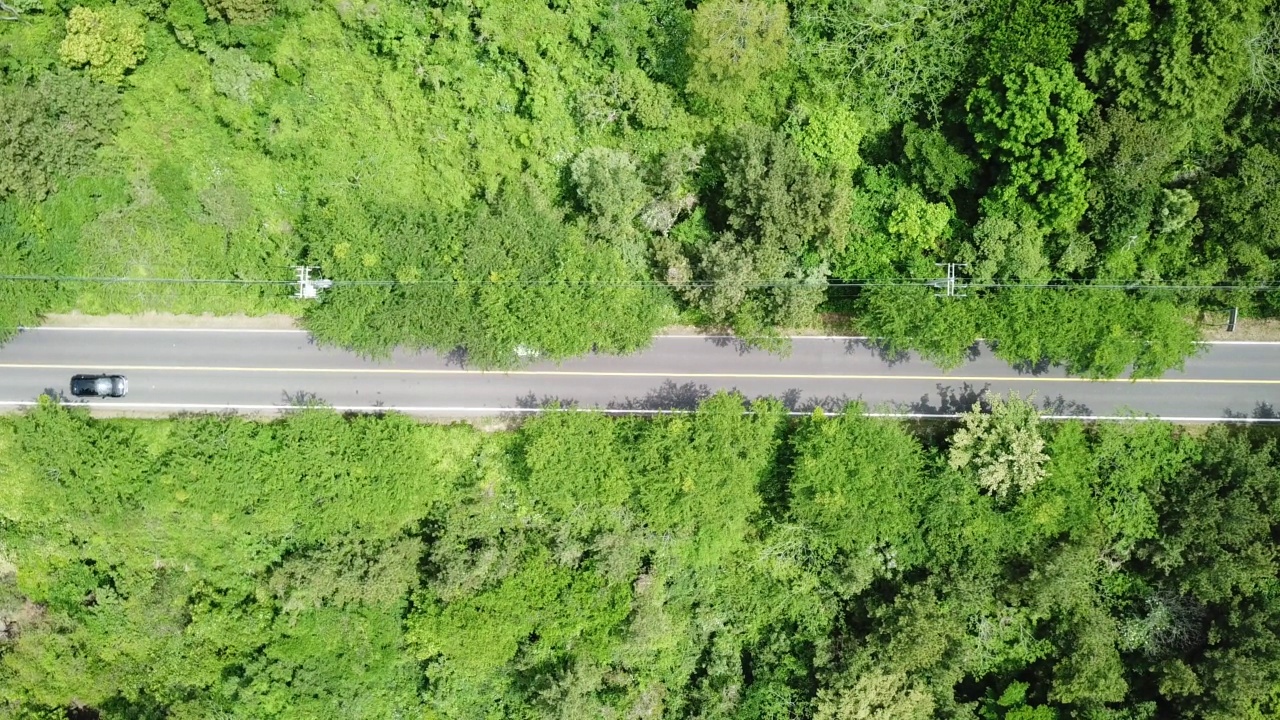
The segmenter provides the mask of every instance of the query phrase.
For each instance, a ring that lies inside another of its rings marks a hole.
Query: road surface
[[[796,413],[819,406],[835,411],[851,400],[862,400],[874,411],[946,416],[967,409],[981,392],[1033,393],[1047,416],[1114,417],[1132,412],[1185,421],[1204,421],[1237,418],[1272,419],[1271,406],[1280,406],[1280,343],[1215,343],[1187,363],[1186,370],[1152,381],[1091,381],[1068,377],[1056,367],[1036,373],[1016,371],[984,349],[962,367],[946,372],[916,358],[889,363],[864,340],[853,338],[796,338],[788,358],[743,348],[727,337],[660,336],[646,352],[627,357],[591,356],[560,363],[536,362],[513,372],[482,372],[431,354],[396,353],[390,360],[372,361],[343,350],[315,345],[308,334],[298,330],[67,328],[30,328],[0,347],[0,410],[11,411],[31,404],[44,392],[67,395],[70,375],[82,372],[118,372],[130,378],[129,397],[86,402],[95,414],[164,414],[183,411],[271,412],[315,400],[342,410],[394,409],[423,416],[464,417],[529,412],[552,402],[622,411],[652,411],[693,408],[700,399],[717,390],[736,390],[748,397],[777,396]]]

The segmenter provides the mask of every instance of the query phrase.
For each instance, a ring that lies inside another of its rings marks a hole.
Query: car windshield
[[[95,381],[94,387],[96,392],[100,394],[110,394],[112,391],[112,381],[108,378],[100,378]]]

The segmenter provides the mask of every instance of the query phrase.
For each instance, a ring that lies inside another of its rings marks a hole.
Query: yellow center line
[[[561,377],[666,378],[815,380],[851,380],[983,382],[989,383],[1010,382],[1043,383],[1140,383],[1250,385],[1280,385],[1280,379],[1208,378],[1109,378],[1097,380],[1077,377],[1052,377],[1025,375],[995,376],[866,374],[747,373],[741,372],[631,371],[540,370],[513,370],[507,371],[452,368],[434,369],[390,368],[301,368],[212,366],[112,365],[113,369],[122,371],[248,373],[413,375],[428,376],[463,376],[467,375]],[[0,363],[0,369],[41,369],[84,370],[85,365]]]

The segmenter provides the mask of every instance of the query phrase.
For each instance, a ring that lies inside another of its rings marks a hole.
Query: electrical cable
[[[904,287],[938,287],[946,283],[941,279],[909,278],[882,280],[865,279],[818,281],[801,278],[781,278],[732,283],[720,281],[698,281],[675,284],[657,280],[605,280],[587,279],[511,280],[484,278],[456,279],[388,280],[331,279],[331,287],[386,287],[424,285],[500,285],[530,287],[546,286],[659,287],[682,287],[705,288],[731,284],[752,288],[790,287],[808,285],[829,288]],[[1280,290],[1280,286],[1266,283],[1201,285],[1185,284],[1160,284],[1137,281],[1013,283],[1009,282],[966,282],[957,280],[956,289],[1037,289],[1060,290],[1080,289],[1099,290],[1249,291],[1258,292]],[[177,284],[294,286],[298,284],[297,279],[191,278],[92,276],[0,275],[0,281],[124,284]]]

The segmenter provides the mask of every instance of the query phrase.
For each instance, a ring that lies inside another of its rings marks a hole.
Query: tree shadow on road
[[[1226,432],[1233,435],[1246,437],[1251,442],[1257,444],[1280,438],[1280,413],[1270,402],[1258,401],[1250,412],[1246,413],[1224,409],[1222,418],[1237,421],[1226,426]]]
[[[1055,398],[1045,397],[1040,401],[1042,415],[1082,417],[1092,415],[1091,409],[1082,403],[1075,401],[1068,400],[1060,394]]]
[[[892,349],[887,343],[871,339],[853,338],[845,341],[844,346],[845,355],[853,355],[863,352],[871,354],[889,367],[893,367],[907,363],[911,360],[910,351]]]
[[[906,404],[903,410],[910,413],[940,415],[949,415],[967,412],[980,405],[984,395],[990,390],[990,384],[986,384],[980,389],[966,382],[961,384],[958,388],[940,383],[935,386],[938,398],[936,402],[932,400],[930,395],[923,395],[919,400]]]
[[[523,396],[517,397],[515,401],[515,407],[525,409],[542,409],[552,407],[557,407],[563,409],[573,408],[579,405],[578,401],[574,399],[551,395],[544,395],[540,397],[531,391]]]
[[[712,395],[711,389],[705,384],[690,382],[679,384],[667,379],[657,388],[638,398],[630,397],[609,402],[606,407],[612,410],[675,410],[692,411],[697,409],[701,402]]]
[[[462,346],[457,346],[444,355],[445,366],[465,368],[469,359],[469,353],[466,347]]]
[[[764,351],[759,345],[753,344],[748,340],[734,336],[724,335],[714,335],[706,337],[706,341],[719,348],[723,348],[732,347],[739,356],[744,356],[756,351]]]
[[[46,397],[59,404],[68,404],[74,401],[68,397],[62,388],[45,387],[38,397]]]
[[[815,395],[799,400],[800,392],[797,388],[787,392],[788,396],[794,394],[795,400],[789,403],[784,399],[784,403],[790,411],[810,414],[819,409],[826,413],[843,413],[849,405],[859,402],[861,397],[852,397],[846,394],[819,396]]]
[[[1030,375],[1036,377],[1042,376],[1048,373],[1054,366],[1049,359],[1045,358],[1034,362],[1028,361],[1021,361],[1009,364],[1011,368],[1020,375]]]
[[[298,390],[291,392],[283,389],[281,402],[282,406],[298,408],[326,407],[330,406],[319,395],[312,391]]]
[[[873,355],[888,367],[894,367],[906,364],[913,360],[912,351],[903,349],[895,349],[883,340],[865,339],[849,339],[843,344],[846,355],[853,355],[863,351]],[[983,351],[981,343],[973,343],[962,352],[962,363],[969,363],[975,361],[981,357]]]

